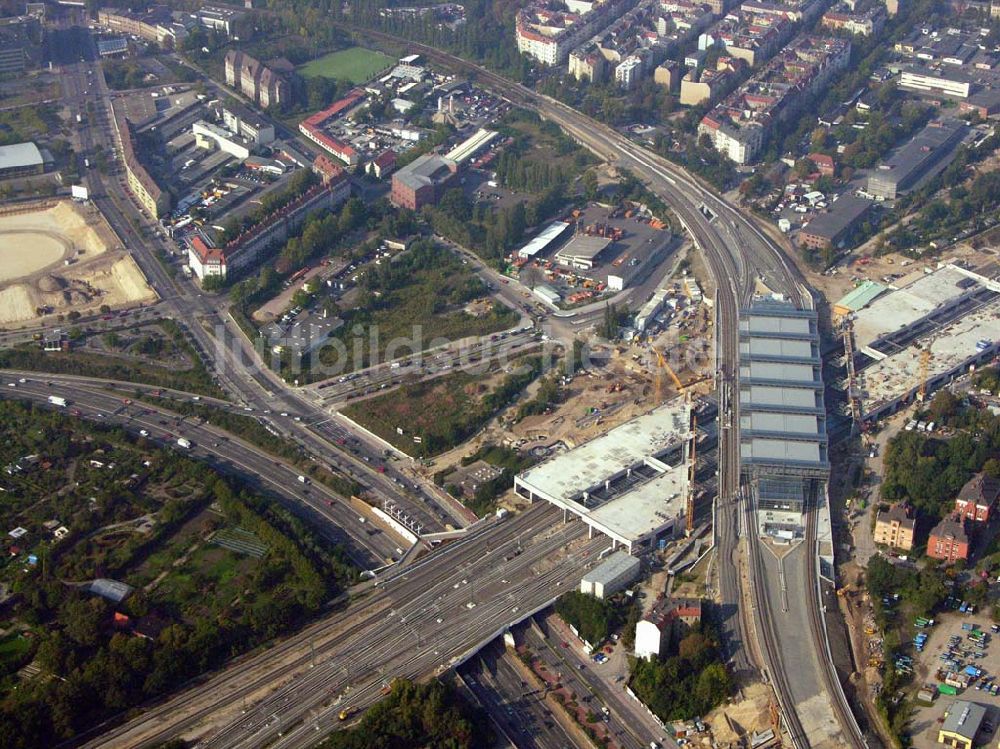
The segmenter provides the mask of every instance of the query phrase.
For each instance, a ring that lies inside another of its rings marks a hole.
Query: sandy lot
[[[40,318],[75,311],[85,314],[96,313],[103,304],[115,309],[155,300],[156,294],[95,207],[63,200],[42,202],[22,210],[0,213],[0,325],[13,326],[38,322]]]

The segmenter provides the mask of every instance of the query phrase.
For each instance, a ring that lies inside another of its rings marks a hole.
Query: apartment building
[[[914,542],[915,521],[908,506],[904,504],[893,504],[888,511],[877,513],[873,537],[875,543],[906,551],[911,550]]]
[[[123,150],[123,158],[129,190],[138,203],[155,219],[161,218],[169,212],[171,205],[171,195],[157,183],[138,157],[134,144],[134,135],[131,124],[122,113],[112,103],[115,124]]]
[[[606,61],[600,51],[592,47],[575,50],[569,54],[568,73],[578,80],[586,79],[597,83],[604,79],[606,72]]]
[[[964,518],[956,517],[950,517],[944,519],[935,526],[930,533],[927,548],[927,555],[932,558],[937,559],[950,563],[968,559],[969,555],[970,542],[966,531]]]
[[[981,472],[975,476],[964,485],[955,501],[955,511],[960,516],[977,523],[987,523],[1000,498],[1000,481]]]
[[[187,37],[188,29],[186,24],[175,20],[169,7],[158,5],[141,12],[134,12],[130,9],[102,8],[98,9],[98,24],[114,33],[120,33],[154,42],[165,48],[174,48]]]
[[[854,13],[846,3],[839,3],[825,13],[822,18],[822,27],[832,30],[843,30],[852,34],[864,36],[871,36],[879,33],[884,26],[886,19],[886,10],[881,6],[876,6],[866,11],[859,13]]]
[[[710,136],[715,148],[739,164],[751,163],[759,154],[773,125],[798,113],[806,102],[820,91],[833,75],[846,67],[849,61],[851,46],[848,39],[803,36],[781,51],[758,73],[713,108],[700,122],[698,132]]]
[[[225,57],[225,75],[227,85],[238,90],[245,96],[264,108],[283,106],[289,100],[290,90],[288,82],[276,71],[241,51],[229,50]]]

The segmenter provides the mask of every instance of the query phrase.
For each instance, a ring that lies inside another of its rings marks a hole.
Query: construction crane
[[[929,368],[931,360],[931,352],[929,348],[925,348],[921,350],[919,364],[919,376],[920,386],[917,395],[918,402],[924,402],[927,394],[928,381],[929,377]]]
[[[657,359],[657,367],[654,376],[654,387],[655,401],[657,404],[663,401],[663,372],[666,371],[669,375],[678,393],[683,393],[684,387],[664,356],[660,351],[653,349]]]

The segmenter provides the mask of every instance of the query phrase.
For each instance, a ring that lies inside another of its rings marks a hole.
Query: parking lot
[[[987,710],[986,722],[979,738],[979,745],[992,745],[996,738],[995,728],[1000,722],[1000,645],[996,644],[1000,639],[989,614],[978,611],[968,614],[953,609],[935,618],[935,626],[916,630],[928,634],[922,653],[914,652],[914,690],[930,684],[947,687],[938,677],[944,678],[946,673],[961,674],[961,681],[968,680],[968,686],[956,688],[957,696],[940,693],[929,706],[915,700],[911,727],[915,749],[929,749],[940,746],[937,742],[938,730],[945,711],[956,700],[965,700],[984,706]],[[965,672],[967,667],[980,672],[979,678]]]

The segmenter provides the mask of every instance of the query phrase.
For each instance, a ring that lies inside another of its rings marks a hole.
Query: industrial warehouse
[[[943,263],[936,269],[916,272],[900,280],[897,288],[880,293],[861,308],[849,313],[845,319],[846,335],[850,338],[857,375],[852,392],[856,394],[855,411],[866,421],[880,418],[893,412],[902,405],[945,384],[960,374],[995,357],[1000,347],[996,332],[1000,329],[1000,266],[993,264],[973,271],[954,263]]]
[[[515,477],[515,492],[530,501],[543,500],[579,517],[589,526],[591,537],[595,530],[612,539],[612,545],[623,544],[629,553],[651,546],[658,538],[669,538],[682,529],[691,486],[688,475],[693,432],[691,423],[692,407],[683,399],[675,399],[608,432],[566,453],[557,456]]]

